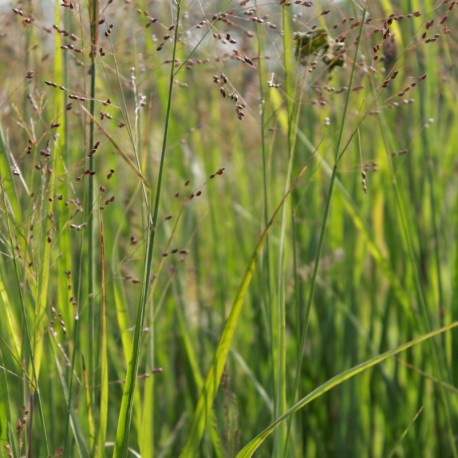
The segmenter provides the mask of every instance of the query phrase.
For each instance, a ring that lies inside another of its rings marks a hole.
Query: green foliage
[[[458,312],[458,193],[456,188],[458,92],[454,58],[457,52],[455,3],[383,2],[230,2],[154,2],[56,2],[52,18],[45,2],[27,0],[1,13],[0,185],[0,457],[95,456],[263,456],[299,457],[328,456],[457,456]]]

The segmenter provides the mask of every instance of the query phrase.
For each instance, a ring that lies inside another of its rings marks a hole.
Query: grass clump
[[[1,17],[0,164],[0,303],[0,445],[4,456],[250,456],[254,453],[277,456],[456,456],[456,340],[458,279],[456,229],[457,195],[454,183],[456,103],[456,3],[376,2],[205,2],[57,2],[53,4],[25,1],[7,7]]]

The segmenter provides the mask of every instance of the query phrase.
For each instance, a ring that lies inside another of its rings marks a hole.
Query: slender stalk
[[[94,302],[94,286],[95,264],[94,241],[94,210],[95,206],[94,197],[94,183],[95,179],[92,173],[88,175],[88,193],[86,201],[87,235],[87,243],[88,255],[87,262],[88,274],[87,278],[88,282],[88,299],[89,329],[90,343],[96,343],[96,314]],[[89,4],[90,23],[91,33],[91,49],[90,56],[91,60],[90,67],[90,100],[89,111],[91,116],[89,122],[89,147],[94,146],[94,136],[95,124],[93,120],[95,113],[96,59],[95,61],[98,40],[99,0],[91,0]],[[97,359],[97,352],[90,351],[87,356],[88,360],[89,380],[91,381],[95,375],[95,362]],[[89,161],[89,170],[94,170],[94,156],[90,154]]]
[[[13,261],[14,273],[16,281],[17,292],[19,299],[25,333],[26,349],[29,353],[31,369],[32,369],[32,380],[30,384],[31,393],[30,398],[31,400],[36,399],[38,406],[40,420],[42,424],[43,437],[48,457],[50,452],[47,430],[46,424],[38,380],[38,372],[36,368],[34,350],[32,343],[31,333],[29,327],[23,293],[21,287],[19,270],[16,256],[13,254]],[[9,213],[5,211],[6,219],[6,225],[8,232],[11,253],[14,253],[14,245],[12,227],[11,228]],[[7,194],[2,191],[4,208],[7,208],[5,199]],[[3,183],[3,178],[0,173],[0,183]]]
[[[272,347],[274,355],[275,403],[274,415],[279,416],[286,408],[286,329],[285,286],[284,271],[286,252],[287,205],[282,207],[279,251],[278,255],[276,300],[272,302],[272,337]],[[291,186],[291,180],[295,155],[295,141],[293,137],[297,121],[297,117],[299,110],[295,110],[293,101],[295,100],[296,88],[293,82],[293,70],[294,60],[291,43],[293,42],[293,37],[291,25],[291,10],[285,7],[282,12],[283,32],[283,62],[285,70],[285,87],[287,122],[287,139],[288,165],[285,180],[285,194]],[[288,430],[285,424],[275,432],[274,443],[274,455],[281,455],[286,448]]]
[[[141,336],[144,325],[148,299],[152,280],[152,266],[161,192],[171,113],[174,80],[175,68],[175,61],[177,49],[179,24],[181,11],[181,0],[176,3],[176,16],[172,58],[170,72],[168,97],[160,162],[155,196],[154,198],[152,221],[150,225],[146,251],[144,270],[142,291],[138,308],[134,334],[131,359],[128,367],[117,431],[115,444],[114,457],[123,457],[127,455],[129,440],[130,425],[132,420],[133,400],[139,361]]]
[[[304,351],[307,337],[311,308],[314,296],[316,283],[321,256],[329,213],[330,206],[335,184],[339,162],[346,149],[341,150],[341,144],[348,111],[351,94],[351,90],[355,73],[358,53],[368,5],[366,5],[362,13],[362,17],[354,56],[352,69],[350,77],[349,86],[342,115],[342,120],[335,148],[334,156],[335,160],[330,179],[328,191],[323,216],[315,259],[313,271],[310,283],[310,289],[304,315],[303,326],[299,342],[294,387],[294,399],[297,399],[302,368]]]
[[[268,225],[270,209],[269,195],[270,181],[268,175],[268,157],[266,133],[266,111],[268,95],[265,89],[266,79],[265,80],[266,67],[264,57],[264,42],[266,38],[263,28],[258,23],[256,29],[258,49],[258,73],[260,97],[260,117],[262,168],[263,194],[263,216],[264,228]],[[267,235],[261,261],[262,268],[263,300],[261,304],[262,318],[262,326],[266,332],[266,342],[272,342],[272,322],[273,324],[272,311],[270,305],[273,301],[272,294],[271,267],[271,250],[269,237]],[[274,377],[273,362],[274,364],[273,352],[270,352],[269,370]]]

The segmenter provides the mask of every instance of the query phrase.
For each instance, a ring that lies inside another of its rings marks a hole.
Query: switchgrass
[[[0,456],[250,456],[257,451],[258,456],[457,456],[457,382],[458,271],[456,162],[457,82],[456,2],[264,2],[260,1],[216,2],[44,2],[27,0],[7,7],[1,17],[0,166],[0,305]]]

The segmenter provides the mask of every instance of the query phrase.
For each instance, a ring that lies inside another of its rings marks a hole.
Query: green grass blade
[[[22,315],[26,345],[25,345],[30,358],[29,367],[30,365],[30,377],[27,377],[30,383],[30,387],[31,397],[35,396],[38,407],[38,412],[41,423],[43,438],[48,455],[49,453],[49,442],[47,429],[38,381],[38,371],[35,364],[35,348],[33,344],[33,337],[29,327],[28,318],[26,311],[25,302],[21,287],[20,280],[18,261],[15,255],[13,255],[13,264],[14,268],[15,284],[17,291],[17,296]],[[6,212],[6,225],[11,253],[14,253],[13,233],[10,218],[9,212]],[[2,188],[2,195],[4,207],[6,209],[6,196]],[[0,174],[0,187],[2,184],[3,180]],[[41,335],[41,340],[44,338]]]
[[[153,256],[156,232],[164,167],[168,136],[168,132],[171,114],[175,67],[175,58],[177,50],[178,33],[181,9],[181,0],[176,3],[176,19],[171,68],[170,71],[169,90],[160,163],[152,217],[147,245],[141,296],[138,308],[133,341],[132,352],[127,371],[116,435],[115,444],[114,457],[123,457],[127,455],[129,444],[129,436],[132,417],[136,379],[138,370],[141,336],[145,319],[146,310],[151,284],[151,277]]]
[[[182,309],[182,305],[178,304],[176,308],[176,313],[183,347],[194,381],[199,392],[202,388],[204,384],[204,381],[199,368],[197,355],[192,343],[192,339],[190,335],[185,316]],[[209,421],[211,429],[211,438],[213,447],[213,451],[216,457],[220,458],[224,457],[224,453],[216,425],[216,421],[212,411],[211,416]]]
[[[97,457],[105,457],[105,447],[108,418],[108,365],[107,336],[107,315],[106,292],[105,254],[104,231],[102,222],[100,228],[101,260],[101,282],[102,294],[101,327],[101,349],[100,356],[101,374],[100,405],[98,439]]]
[[[262,444],[275,430],[280,425],[292,415],[297,412],[308,404],[344,382],[396,355],[406,350],[422,343],[434,337],[458,327],[458,321],[422,335],[394,349],[388,351],[360,364],[337,375],[318,387],[295,404],[239,451],[236,458],[246,458],[251,457]]]
[[[209,370],[195,409],[189,434],[182,450],[180,456],[184,458],[198,455],[197,451],[208,421],[211,416],[211,411],[216,393],[218,389],[240,315],[246,294],[251,281],[258,257],[260,253],[272,224],[272,220],[269,225],[264,230],[257,244],[241,282],[229,315],[227,319],[218,344],[212,364]]]
[[[208,372],[194,412],[189,433],[180,455],[183,458],[197,456],[197,451],[208,422],[211,417],[211,412],[215,398],[227,360],[247,292],[251,282],[258,258],[274,222],[281,211],[291,191],[305,172],[308,166],[308,162],[301,170],[295,179],[291,187],[287,192],[273,213],[271,218],[262,233],[251,256],[243,277],[239,286],[229,314],[227,318],[217,347],[214,356],[212,364]]]
[[[11,422],[10,413],[9,401],[10,401],[8,389],[8,375],[4,363],[3,353],[0,348],[0,446],[3,450],[8,443],[8,426]]]
[[[78,418],[74,410],[70,409],[68,413],[68,418],[66,422],[68,421],[68,428],[72,430],[79,456],[83,458],[88,458],[90,455],[87,441]],[[68,388],[65,372],[59,360],[60,351],[57,347],[56,341],[53,338],[51,346],[54,354],[54,359],[62,390],[67,405],[71,404],[69,401],[70,391]],[[72,446],[71,441],[67,437],[64,446],[64,450],[68,452]],[[65,434],[67,434],[67,423],[65,429]]]
[[[87,252],[86,267],[86,271],[88,307],[88,322],[89,341],[96,345],[87,353],[88,371],[88,380],[91,387],[93,385],[96,375],[96,358],[98,354],[98,347],[96,344],[96,325],[97,317],[94,294],[95,290],[96,263],[95,252],[95,216],[94,212],[96,208],[95,197],[95,177],[90,173],[86,186],[85,211],[85,218],[87,222],[86,241]],[[96,61],[99,30],[99,0],[89,0],[87,5],[89,14],[90,28],[90,79],[89,128],[88,145],[94,145],[95,125],[94,121],[97,71]],[[92,390],[86,391],[89,411],[94,411],[92,406],[94,394]],[[94,170],[95,160],[93,155],[90,155],[89,159],[86,159],[89,170]],[[92,435],[91,451],[93,451],[95,444],[95,436]]]

